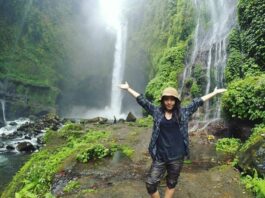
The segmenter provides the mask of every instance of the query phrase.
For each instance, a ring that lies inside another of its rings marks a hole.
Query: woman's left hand
[[[221,88],[222,89],[217,89],[217,87],[215,87],[214,92],[215,93],[217,94],[222,93],[226,91],[227,91],[227,89]]]

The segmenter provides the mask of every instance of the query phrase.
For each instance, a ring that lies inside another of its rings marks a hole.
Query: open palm
[[[129,85],[126,81],[124,84],[120,84],[119,86],[121,89],[125,89],[125,90],[129,89]]]
[[[222,93],[226,91],[228,90],[223,88],[219,89],[216,87],[215,86],[214,92],[217,93]]]

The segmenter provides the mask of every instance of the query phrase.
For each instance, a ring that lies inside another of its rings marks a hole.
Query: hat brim
[[[165,95],[161,96],[159,101],[162,101],[163,97],[168,96],[174,97],[175,98],[179,101],[181,102],[180,98],[170,94],[167,95],[166,93]]]

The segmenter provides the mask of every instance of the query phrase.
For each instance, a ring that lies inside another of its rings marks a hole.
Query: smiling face
[[[163,100],[162,98],[164,106],[167,112],[168,111],[172,111],[174,109],[176,102],[176,101],[175,97],[171,96],[163,96]]]

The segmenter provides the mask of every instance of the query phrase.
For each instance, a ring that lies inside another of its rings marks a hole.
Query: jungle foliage
[[[261,0],[248,1],[246,0],[240,0],[238,6],[238,26],[230,33],[228,51],[228,58],[225,72],[225,76],[228,87],[228,91],[223,98],[223,104],[224,110],[228,118],[234,117],[242,119],[251,120],[257,123],[264,122],[265,115],[264,90],[265,77],[264,74],[265,64],[264,60],[265,54],[265,30],[264,26],[265,2]]]
[[[178,87],[178,77],[182,72],[184,68],[184,62],[187,48],[190,43],[195,24],[193,5],[191,1],[178,0],[174,1],[167,1],[155,0],[148,3],[141,4],[141,1],[137,1],[140,6],[134,9],[145,10],[138,16],[132,17],[133,13],[129,12],[129,20],[130,16],[135,19],[132,22],[134,29],[130,30],[134,43],[149,55],[150,64],[148,69],[150,74],[149,76],[150,80],[146,88],[146,96],[154,102],[158,102],[162,90],[167,86]],[[139,9],[141,5],[143,9]],[[137,19],[141,18],[141,22]]]
[[[57,132],[50,130],[46,132],[44,139],[47,146],[37,153],[34,153],[30,159],[20,170],[15,176],[12,181],[3,193],[1,197],[5,198],[6,197],[49,197],[53,177],[57,173],[63,170],[64,164],[67,163],[67,159],[76,159],[82,162],[87,162],[91,159],[96,160],[100,159],[104,157],[111,156],[117,151],[121,151],[125,155],[129,157],[135,152],[128,146],[115,144],[114,140],[110,139],[110,132],[106,131],[88,130],[79,124],[68,123]],[[78,188],[78,183],[73,181],[68,184],[65,189],[66,192],[70,191],[75,188]]]
[[[228,90],[223,96],[223,107],[228,115],[232,117],[236,117],[242,119],[246,119],[254,121],[259,122],[265,121],[265,99],[264,101],[265,93],[265,74],[258,76],[250,76],[243,79],[237,80],[232,81],[228,86]]]

